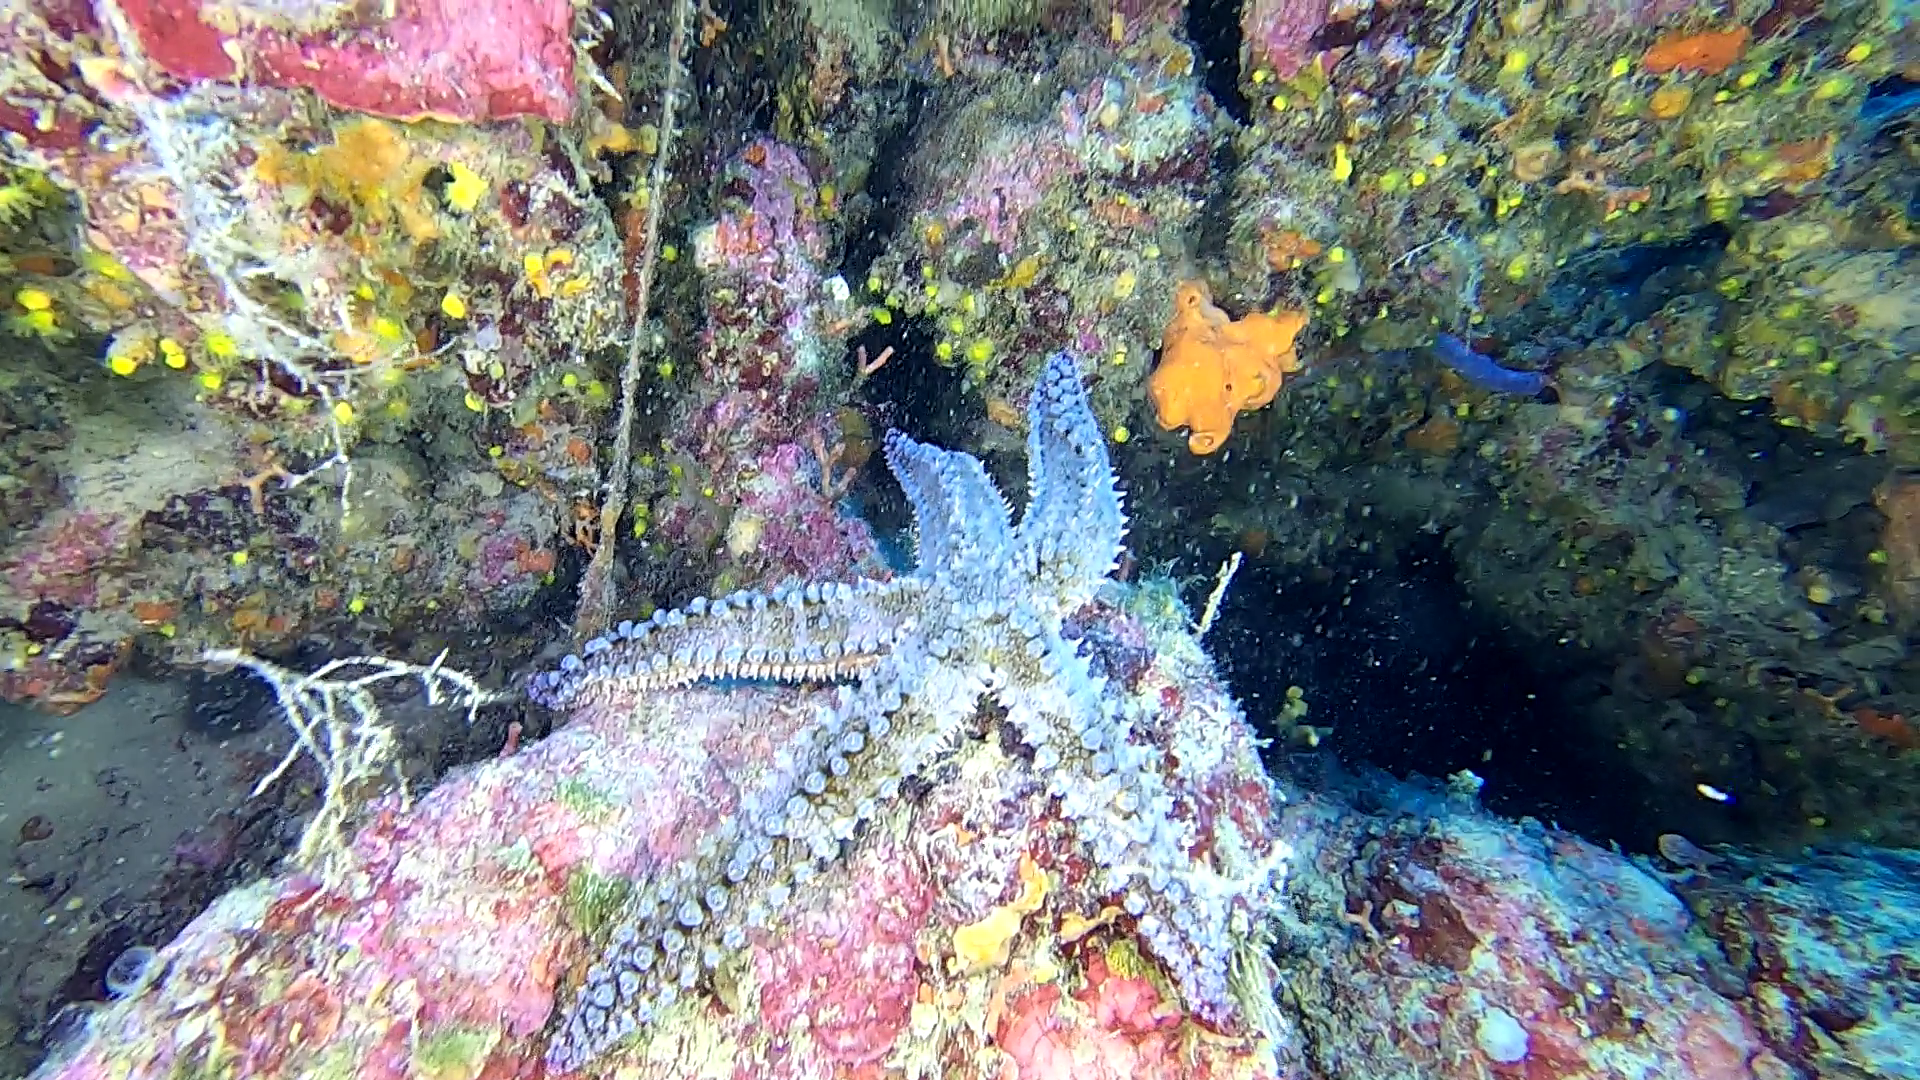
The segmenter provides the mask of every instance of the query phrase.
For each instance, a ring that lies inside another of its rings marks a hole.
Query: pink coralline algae
[[[1329,0],[1251,0],[1242,11],[1242,68],[1249,72],[1266,69],[1283,78],[1291,77],[1312,61],[1317,51],[1313,46],[1313,38],[1328,21]]]
[[[735,557],[758,567],[757,579],[769,581],[818,580],[836,575],[846,568],[875,569],[875,543],[864,521],[841,514],[835,502],[847,477],[835,474],[836,460],[821,437],[811,451],[795,443],[783,443],[761,454],[750,471],[752,478],[742,484],[727,542]]]
[[[694,260],[705,274],[710,322],[701,346],[701,370],[709,390],[695,422],[702,440],[752,453],[770,442],[794,438],[815,416],[813,399],[826,351],[821,266],[827,252],[818,216],[818,195],[811,172],[793,147],[767,138],[751,144],[727,166],[724,206],[718,220],[694,235]]]
[[[574,100],[573,7],[565,0],[521,0],[472,6],[452,0],[420,0],[387,8],[326,4],[234,8],[191,0],[127,0],[120,7],[151,60],[170,75],[189,80],[244,78],[254,85],[311,89],[330,105],[393,118],[476,121],[534,115],[560,124],[570,117]]]
[[[704,270],[729,276],[744,274],[767,282],[788,293],[804,296],[817,282],[813,266],[826,256],[825,244],[817,215],[817,194],[812,174],[793,147],[770,138],[751,143],[728,167],[730,206],[698,239],[695,255]]]
[[[29,602],[46,600],[73,607],[90,608],[97,600],[101,569],[126,543],[128,532],[125,522],[112,522],[86,512],[63,513],[41,525],[14,545],[15,556],[0,566],[7,588],[16,600]]]
[[[976,229],[980,239],[1008,252],[1018,249],[1023,221],[1061,180],[1076,174],[1075,156],[1055,131],[1025,133],[1009,139],[980,156],[965,173],[954,178],[954,197],[931,212],[931,219],[940,221],[947,230]]]
[[[1471,800],[1377,779],[1352,803],[1334,794],[1301,800],[1285,813],[1298,860],[1289,900],[1288,1007],[1308,1036],[1300,1042],[1309,1074],[1401,1077],[1407,1080],[1806,1080],[1860,1070],[1860,1075],[1913,1075],[1920,1020],[1891,988],[1902,980],[1891,972],[1920,959],[1913,856],[1867,852],[1789,862],[1724,852],[1710,867],[1672,867],[1670,874],[1533,821],[1507,822],[1480,811]],[[1355,810],[1358,803],[1385,808],[1369,815]]]

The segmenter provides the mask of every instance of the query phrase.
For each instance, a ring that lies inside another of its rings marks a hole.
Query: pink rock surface
[[[1320,942],[1287,981],[1318,1065],[1340,1060],[1346,1075],[1547,1080],[1776,1080],[1797,1075],[1778,1058],[1736,1002],[1724,995],[1688,907],[1660,879],[1621,855],[1536,822],[1510,823],[1479,811],[1469,800],[1432,798],[1410,785],[1391,792],[1401,802],[1377,816],[1359,814],[1341,798],[1309,800],[1288,812],[1299,863],[1291,900]]]
[[[310,89],[334,106],[395,118],[477,121],[530,115],[564,123],[574,105],[572,7],[566,0],[519,0],[474,5],[447,0],[405,0],[384,14],[380,8],[329,4],[248,7],[186,0],[127,0],[121,7],[155,64],[183,79],[244,79],[256,85]]]
[[[342,856],[319,871],[256,884],[225,897],[161,952],[153,983],[98,1014],[88,1040],[49,1073],[70,1080],[214,1073],[241,1078],[334,1073],[359,1077],[543,1075],[547,1024],[617,914],[625,883],[688,857],[723,820],[762,799],[778,748],[816,715],[815,690],[694,689],[584,710],[547,740],[512,755],[456,771],[410,808],[382,800]],[[1050,799],[989,726],[925,779],[926,790],[884,814],[840,863],[800,889],[701,993],[687,996],[640,1038],[587,1065],[586,1074],[824,1078],[910,1073],[963,1076],[1278,1076],[1274,1045],[1253,1033],[1210,1030],[1186,1016],[1119,909],[1105,906]],[[1169,703],[1161,724],[1225,749],[1191,798],[1224,833],[1229,816],[1259,837],[1275,806],[1244,731],[1192,649],[1131,672],[1135,693]],[[1003,960],[968,965],[956,954],[953,931],[1008,904],[1031,884],[1035,866],[1047,882],[1041,903],[1017,920]],[[1111,609],[1095,608],[1118,637],[1139,641],[1139,626]]]

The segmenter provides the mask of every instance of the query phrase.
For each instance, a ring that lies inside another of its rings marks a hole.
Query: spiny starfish
[[[1105,446],[1071,357],[1061,353],[1045,364],[1029,406],[1030,499],[1019,525],[978,459],[888,433],[886,461],[913,506],[917,528],[917,568],[889,581],[819,584],[698,601],[596,640],[529,685],[534,700],[558,709],[605,705],[702,681],[840,682],[812,725],[795,736],[731,821],[701,840],[690,858],[640,883],[600,962],[592,966],[548,1049],[553,1071],[575,1070],[646,1023],[746,944],[748,929],[773,925],[792,892],[837,860],[864,824],[898,798],[903,779],[923,772],[962,738],[983,699],[994,699],[1032,753],[1032,764],[1116,904],[1135,919],[1139,936],[1177,979],[1188,1009],[1207,1020],[1230,1012],[1231,921],[1271,887],[1272,866],[1251,880],[1220,877],[1188,855],[1201,845],[1193,823],[1175,814],[1167,752],[1135,734],[1132,710],[1061,634],[1064,621],[1095,597],[1115,566],[1127,526]]]

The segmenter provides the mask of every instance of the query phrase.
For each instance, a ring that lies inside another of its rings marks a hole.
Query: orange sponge
[[[1283,376],[1302,369],[1292,343],[1309,320],[1303,312],[1285,312],[1275,316],[1255,312],[1236,322],[1212,303],[1205,284],[1194,280],[1177,286],[1173,316],[1164,330],[1160,363],[1148,382],[1159,425],[1167,431],[1184,426],[1189,429],[1188,448],[1197,455],[1215,452],[1230,432],[1236,414],[1268,405],[1282,386]]]

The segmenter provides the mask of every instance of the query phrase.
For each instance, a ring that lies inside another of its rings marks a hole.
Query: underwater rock
[[[1534,820],[1507,821],[1479,810],[1465,781],[1445,791],[1375,775],[1299,800],[1282,815],[1297,856],[1282,937],[1283,1011],[1300,1024],[1308,1074],[1419,1079],[1466,1076],[1637,1077],[1779,1080],[1839,1075],[1912,1075],[1920,1018],[1884,971],[1900,971],[1920,956],[1914,855],[1873,848],[1790,860],[1723,848],[1662,865],[1625,856]]]
[[[409,809],[388,798],[323,879],[295,874],[230,893],[158,954],[153,984],[99,1016],[92,1035],[55,1076],[169,1075],[183,1067],[254,1078],[342,1067],[361,1077],[402,1076],[425,1060],[438,1075],[617,1069],[660,1078],[733,1071],[768,1077],[823,1077],[881,1065],[913,1075],[1275,1076],[1278,1041],[1263,929],[1286,865],[1269,829],[1279,797],[1255,757],[1251,734],[1175,609],[1137,618],[1124,608],[1128,590],[1108,581],[1122,530],[1117,493],[1070,360],[1056,358],[1033,398],[1034,500],[1017,531],[977,460],[893,437],[889,453],[921,512],[921,571],[892,580],[721,598],[629,628],[530,684],[537,700],[574,710],[573,721],[536,747],[453,774]],[[1132,641],[1151,651],[1099,664],[1126,681],[1096,678],[1080,649]],[[729,627],[768,631],[751,653],[719,646]],[[871,608],[892,622],[839,624]],[[1007,714],[975,707],[991,687]],[[1077,648],[1059,632],[1073,615]],[[622,1040],[643,1019],[646,1040]],[[732,674],[713,686],[672,686]]]

